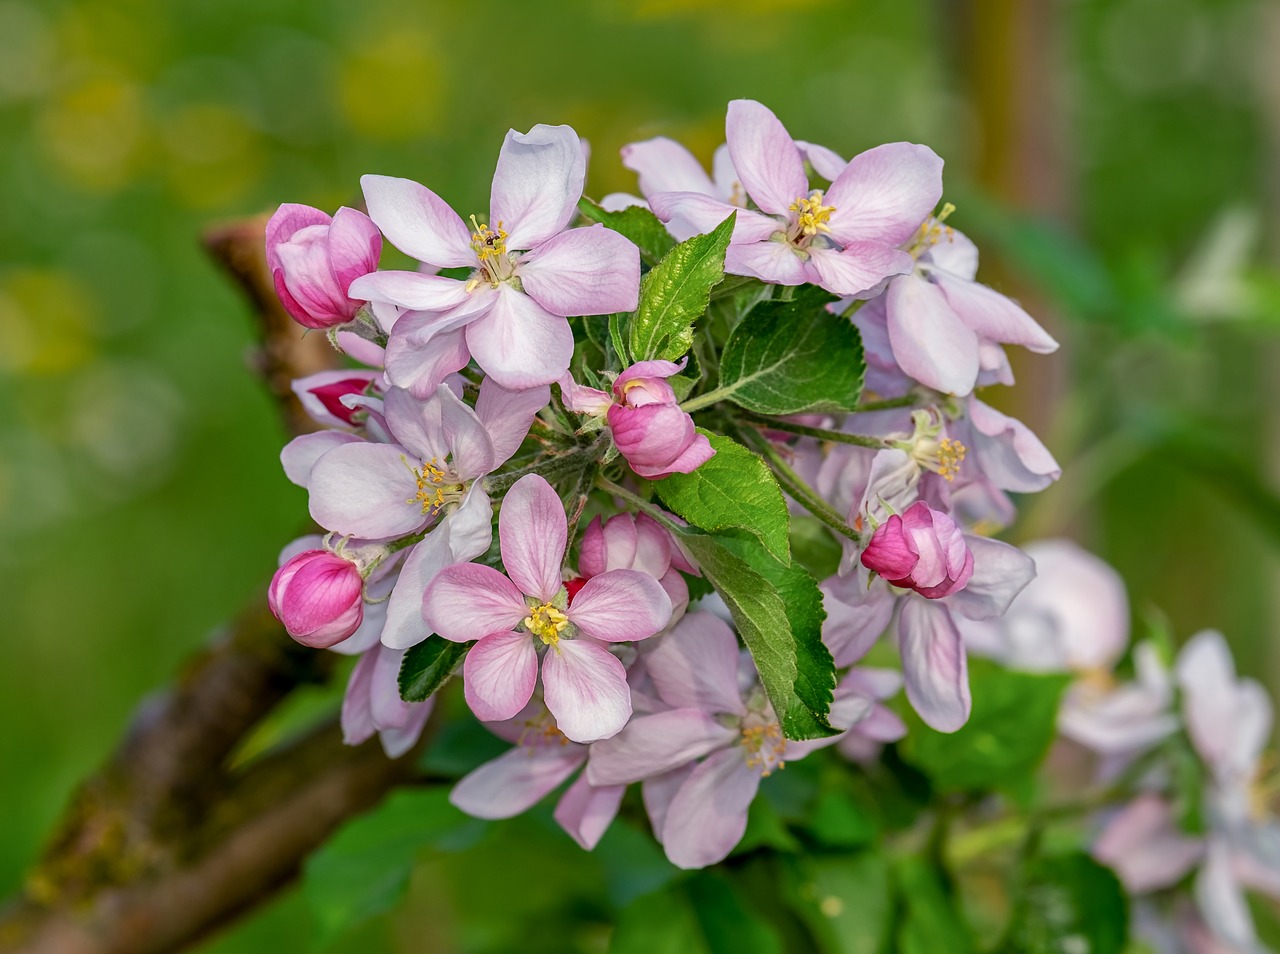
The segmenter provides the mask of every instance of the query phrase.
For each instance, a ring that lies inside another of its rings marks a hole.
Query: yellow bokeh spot
[[[15,269],[0,276],[0,338],[5,344],[0,350],[0,370],[21,374],[37,375],[58,374],[78,368],[91,360],[94,351],[90,330],[93,325],[93,300],[76,276],[51,269]]]
[[[130,79],[112,69],[104,68],[91,71],[54,96],[37,120],[37,140],[57,172],[77,186],[90,191],[109,192],[119,189],[139,173],[144,129],[144,119],[140,90]]]
[[[214,102],[196,102],[180,106],[163,124],[163,140],[169,161],[165,163],[171,188],[188,207],[203,209],[219,208],[233,203],[247,193],[255,184],[262,169],[264,152],[258,134],[240,113],[226,105]]]
[[[424,28],[407,28],[390,20],[355,38],[355,47],[339,67],[338,97],[346,122],[357,135],[385,141],[406,141],[422,135],[436,127],[444,97],[442,60],[433,35]]]

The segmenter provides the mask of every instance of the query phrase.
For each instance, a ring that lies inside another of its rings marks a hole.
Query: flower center
[[[558,641],[562,632],[569,624],[568,618],[558,609],[548,602],[531,608],[530,615],[524,618],[523,623],[527,630],[547,645],[555,645]]]
[[[506,242],[509,234],[503,229],[503,223],[499,220],[495,231],[486,223],[480,223],[473,214],[470,218],[474,231],[471,235],[471,245],[477,256],[480,266],[466,286],[468,292],[472,291],[482,283],[487,283],[495,287],[500,283],[512,277],[514,270],[512,257],[508,252]]]
[[[906,451],[917,466],[938,474],[950,483],[954,480],[967,453],[967,447],[959,440],[941,436],[943,421],[941,415],[929,410],[920,410],[913,413],[914,432],[908,438],[891,442],[890,446]]]
[[[931,217],[921,224],[908,249],[913,258],[917,258],[944,239],[949,242],[954,240],[954,229],[945,225],[945,221],[956,209],[954,204],[946,202],[937,217]]]
[[[458,482],[456,478],[440,466],[437,458],[433,458],[428,462],[423,461],[420,468],[409,467],[416,480],[417,490],[414,496],[405,500],[407,504],[420,505],[422,514],[438,515],[446,505],[460,501],[465,490],[464,485]]]
[[[787,235],[788,240],[795,244],[807,246],[814,236],[831,232],[828,222],[836,208],[823,204],[823,191],[816,190],[808,196],[799,197],[788,208],[796,215]]]
[[[761,721],[759,716],[747,716],[740,731],[740,745],[745,749],[747,766],[760,772],[762,776],[767,777],[776,769],[780,770],[785,767],[784,757],[786,742],[779,725],[776,721]]]
[[[536,748],[548,746],[567,746],[571,742],[557,726],[547,710],[543,709],[538,715],[523,722],[522,729],[517,741],[518,745],[530,748]]]

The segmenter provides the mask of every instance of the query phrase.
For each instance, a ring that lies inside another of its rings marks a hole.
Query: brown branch
[[[117,751],[74,795],[41,858],[28,877],[25,891],[0,918],[0,951],[67,954],[141,954],[176,950],[261,903],[296,874],[303,859],[346,819],[376,803],[389,787],[413,773],[413,755],[389,761],[375,741],[356,748],[343,746],[337,725],[326,725],[244,766],[231,765],[236,751],[259,722],[299,685],[325,679],[333,657],[297,645],[285,635],[261,598],[186,664],[171,688],[141,705]],[[264,264],[262,218],[213,229],[204,240],[207,251],[244,288],[259,322],[260,347],[252,361],[276,401],[291,434],[314,429],[288,386],[293,378],[335,366],[335,354],[321,334],[305,335],[279,307]]]

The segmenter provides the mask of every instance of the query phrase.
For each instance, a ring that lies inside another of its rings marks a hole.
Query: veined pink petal
[[[328,214],[319,209],[302,204],[286,203],[280,205],[268,221],[265,231],[265,246],[268,269],[273,273],[281,267],[278,247],[304,228],[317,225],[328,226],[332,220]]]
[[[712,714],[722,713],[744,715],[746,711],[738,685],[738,642],[729,626],[711,612],[699,611],[687,615],[646,654],[646,666],[660,697],[670,706],[696,708]]]
[[[356,299],[381,301],[403,308],[418,311],[443,312],[455,308],[467,301],[466,283],[457,279],[411,271],[386,270],[364,274],[352,283],[350,292]]]
[[[390,433],[411,459],[415,456],[421,461],[444,463],[450,449],[445,439],[440,425],[438,400],[419,399],[403,388],[394,386],[387,389],[383,404],[383,415]],[[437,391],[448,391],[447,386],[441,385]]]
[[[822,584],[827,618],[823,626],[823,639],[831,650],[838,668],[854,664],[862,659],[888,627],[897,600],[882,584],[869,589],[863,573],[830,578]]]
[[[482,765],[461,779],[450,793],[449,802],[473,817],[489,819],[509,818],[524,812],[557,787],[581,765],[586,755],[585,750],[570,745],[561,749],[535,748],[519,746]]]
[[[468,651],[463,665],[464,695],[474,714],[482,721],[501,721],[512,718],[530,701],[537,680],[538,660],[532,636],[524,632],[496,632],[482,638]]]
[[[1060,477],[1061,470],[1053,456],[1035,434],[1021,422],[1005,415],[972,396],[968,402],[968,418],[975,432],[973,453],[980,456],[980,469],[1000,489],[1022,493],[1038,492]]]
[[[856,241],[848,244],[840,251],[833,249],[811,248],[809,264],[817,275],[820,286],[836,294],[857,296],[863,295],[891,276],[910,273],[914,263],[909,254],[889,245],[870,241]]]
[[[827,147],[798,140],[796,144],[802,155],[809,163],[817,174],[830,182],[834,182],[845,169],[848,163],[842,156]]]
[[[1004,615],[1012,601],[1035,576],[1035,562],[1019,549],[1006,543],[974,535],[966,535],[964,539],[974,557],[973,574],[965,588],[947,597],[947,605],[958,615],[977,620],[993,619]]]
[[[529,474],[519,479],[508,491],[503,501],[499,517],[499,534],[503,564],[515,585],[525,594],[543,601],[551,601],[562,588],[561,573],[567,542],[567,519],[562,501],[547,481],[539,475]]]
[[[492,542],[492,509],[490,499],[479,482],[474,482],[465,493],[456,510],[446,516],[448,526],[450,546],[455,561],[468,562],[481,556],[488,550]]]
[[[585,776],[579,776],[561,798],[554,812],[557,823],[586,851],[593,850],[618,812],[625,790],[625,786],[596,787],[587,782]]]
[[[900,142],[878,146],[854,157],[825,194],[824,204],[836,207],[830,218],[831,235],[843,244],[861,240],[869,240],[895,246],[907,241],[930,214],[942,196],[942,161],[928,146]]]
[[[373,719],[370,703],[370,687],[372,683],[377,654],[375,650],[363,654],[352,671],[346,689],[341,710],[341,725],[344,743],[352,746],[361,744],[372,736],[377,729]]]
[[[544,242],[567,227],[573,216],[582,193],[586,166],[582,145],[576,132],[568,125],[552,126],[537,124],[526,135],[510,129],[503,143],[492,183],[490,227],[497,229],[500,223],[508,232],[507,246],[511,249],[530,249]]]
[[[692,762],[682,767],[662,775],[645,779],[642,785],[642,796],[655,838],[661,845],[663,828],[667,811],[672,800],[696,767]]]
[[[760,103],[750,100],[734,100],[729,103],[726,120],[726,139],[730,156],[739,179],[757,206],[765,212],[777,215],[787,215],[790,205],[800,198],[807,197],[809,190],[800,153],[790,135],[774,113]]]
[[[319,431],[299,436],[290,441],[281,451],[280,458],[286,477],[293,483],[302,487],[307,487],[312,468],[321,456],[334,448],[345,444],[361,442],[360,438],[348,433],[336,431]]]
[[[519,448],[524,440],[537,413],[549,403],[550,389],[547,385],[515,390],[505,388],[487,377],[481,384],[474,411],[488,433],[493,447],[495,468],[506,462]]]
[[[378,645],[372,653],[375,659],[373,679],[371,685],[370,705],[375,724],[381,730],[400,728],[412,724],[414,716],[422,704],[404,701],[400,696],[398,685],[398,676],[405,652]]]
[[[710,177],[690,151],[680,144],[666,137],[657,137],[652,139],[626,145],[621,149],[622,165],[638,174],[640,191],[647,197],[660,192],[692,192],[721,197]]]
[[[606,571],[589,579],[576,596],[566,612],[570,620],[588,636],[608,642],[636,641],[648,638],[663,629],[670,621],[671,611],[670,599],[656,579],[642,572],[626,569]],[[563,510],[557,497],[557,505],[562,516]]]
[[[944,605],[914,597],[902,601],[899,623],[899,645],[907,697],[926,724],[941,732],[955,732],[968,720],[971,706],[966,657],[961,635]]]
[[[801,285],[814,279],[807,262],[800,257],[792,245],[784,241],[767,240],[731,244],[726,252],[725,269],[728,273],[753,277],[772,284]]]
[[[491,310],[467,326],[467,345],[480,367],[499,384],[512,390],[547,385],[561,378],[567,371],[573,351],[573,336],[566,318],[550,314],[530,297],[504,283],[495,293]]]
[[[340,445],[321,456],[311,469],[308,483],[310,513],[321,526],[339,533],[369,539],[381,539],[402,536],[420,529],[430,518],[416,501],[417,483],[411,469],[421,464],[409,459],[404,449],[395,445],[355,442]]]
[[[693,770],[668,804],[661,839],[668,859],[681,868],[689,869],[704,867],[724,859],[741,839],[746,828],[748,808],[759,787],[760,773],[747,766],[742,747],[734,746],[711,755]]]
[[[565,407],[574,413],[595,416],[603,416],[613,402],[613,397],[605,391],[577,384],[567,372],[558,382]]]
[[[467,347],[465,327],[426,336],[414,335],[412,330],[437,321],[435,316],[409,312],[396,326],[407,333],[392,333],[388,343],[385,359],[387,379],[394,385],[405,388],[416,398],[423,399],[430,397],[447,376],[466,366],[470,359],[470,352]]]
[[[915,543],[914,535],[907,532],[902,515],[894,514],[874,532],[860,559],[864,566],[891,581],[904,579],[911,575],[921,560],[921,554]]]
[[[440,267],[474,266],[478,260],[471,245],[470,232],[459,216],[430,189],[408,179],[365,174],[361,181],[370,217],[390,243],[419,261]]]
[[[639,513],[634,516],[635,532],[635,553],[628,566],[661,580],[667,573],[671,565],[673,548],[669,532],[648,515],[643,513]]]
[[[422,597],[422,614],[432,630],[444,638],[459,642],[472,640],[513,629],[529,612],[519,590],[500,572],[483,564],[460,563],[447,566],[437,574]],[[488,718],[492,721],[510,716]]]
[[[594,785],[623,785],[669,772],[712,752],[736,743],[739,731],[724,725],[709,712],[696,708],[677,708],[647,715],[634,716],[618,734],[593,744],[586,776]]]
[[[329,260],[339,288],[346,292],[354,279],[377,270],[382,244],[382,236],[368,216],[357,210],[342,206],[335,214],[328,232],[328,244]]]
[[[655,215],[666,224],[670,234],[681,242],[696,235],[709,233],[722,223],[733,213],[737,213],[731,240],[734,244],[764,241],[785,227],[777,219],[728,204],[723,201],[694,192],[663,192],[650,196],[650,205]]]
[[[562,733],[573,741],[587,743],[611,737],[623,728],[631,714],[632,709],[625,668],[618,659],[592,639],[560,639],[548,652],[543,661],[544,699]]]
[[[584,533],[581,543],[578,568],[583,576],[589,578],[611,569],[629,567],[635,555],[637,531],[635,521],[621,514],[611,517],[606,524],[599,515],[593,518]]]
[[[447,517],[421,541],[413,546],[404,560],[397,583],[386,604],[386,620],[380,638],[384,645],[393,649],[407,649],[429,637],[432,631],[423,618],[422,597],[428,585],[443,568],[453,563],[454,559],[449,543],[448,521]]]
[[[902,370],[921,383],[936,390],[963,396],[972,390],[979,368],[978,339],[972,330],[959,319],[936,286],[914,275],[904,275],[892,280],[887,293],[888,316],[887,325],[894,356]]]
[[[1058,344],[1025,310],[1011,299],[983,284],[954,277],[941,270],[930,270],[930,277],[941,289],[949,304],[964,323],[982,338],[1001,343],[1021,345],[1036,353],[1050,353],[1058,349]]]
[[[640,274],[639,251],[633,243],[618,233],[597,224],[592,226],[563,231],[533,249],[520,260],[518,274],[526,293],[551,314],[565,316],[595,315],[634,311],[638,301]]]
[[[476,411],[467,405],[445,384],[438,386],[436,399],[438,403],[441,429],[445,443],[449,447],[453,471],[464,480],[474,479],[495,469],[498,464],[497,455],[488,431],[480,419]]]

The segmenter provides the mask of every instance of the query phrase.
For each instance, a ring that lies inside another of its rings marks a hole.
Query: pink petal
[[[321,526],[339,533],[369,539],[382,539],[402,536],[420,529],[430,519],[414,499],[418,483],[410,470],[420,462],[409,459],[405,450],[395,445],[354,442],[335,447],[318,459],[311,470],[308,484],[310,513]]]
[[[445,521],[449,534],[449,543],[455,562],[468,562],[481,556],[491,547],[493,533],[492,526],[493,519],[491,501],[479,482],[474,482],[465,493],[456,510],[446,515]]]
[[[733,213],[737,213],[731,242],[735,244],[765,241],[773,234],[783,229],[782,222],[757,212],[742,209],[702,194],[689,192],[665,192],[650,196],[650,205],[655,215],[666,224],[669,232],[680,242],[697,235],[710,233]]]
[[[1061,470],[1053,456],[1034,433],[1021,422],[1003,414],[971,396],[968,403],[968,416],[975,432],[973,452],[979,454],[981,471],[1000,489],[1020,493],[1038,492],[1060,477]]]
[[[907,697],[917,712],[928,725],[941,732],[954,732],[964,725],[969,716],[971,705],[966,658],[962,638],[945,606],[915,597],[903,600],[899,622],[899,645]]]
[[[341,725],[344,743],[348,745],[358,745],[370,738],[377,730],[373,717],[370,701],[370,688],[372,684],[377,652],[373,650],[363,654],[352,671],[345,692],[341,710]]]
[[[645,779],[642,786],[642,796],[655,840],[661,843],[666,814],[672,800],[697,765],[691,763],[660,776]]]
[[[827,617],[823,627],[823,638],[832,652],[837,668],[851,665],[862,659],[888,627],[897,600],[882,584],[869,589],[861,573],[828,579],[822,586]]]
[[[766,240],[731,244],[726,253],[725,268],[727,273],[757,278],[768,283],[787,285],[800,285],[811,281],[814,277],[805,261],[789,242]]]
[[[661,838],[668,859],[682,869],[701,868],[724,859],[741,839],[746,827],[748,809],[758,790],[760,773],[746,765],[743,750],[736,746],[713,754],[695,768],[676,793],[667,808]]]
[[[581,574],[589,579],[610,569],[629,568],[635,556],[637,541],[637,527],[634,519],[629,519],[629,515],[620,514],[612,517],[605,524],[600,516],[596,516],[587,527],[581,542],[578,568]]]
[[[749,100],[735,100],[729,103],[726,121],[726,137],[729,153],[740,182],[759,208],[768,214],[787,215],[790,205],[800,198],[808,196],[809,190],[800,153],[784,126],[768,108],[757,102]]]
[[[504,283],[495,293],[491,310],[467,326],[467,344],[474,358],[484,371],[503,387],[515,389],[547,385],[560,379],[567,371],[573,352],[573,336],[566,318],[550,314],[530,297]]]
[[[896,246],[910,239],[936,206],[942,194],[942,161],[928,146],[899,142],[879,146],[855,156],[834,181],[824,197],[825,204],[836,207],[829,222],[834,237],[843,244],[859,240],[868,240]]]
[[[671,615],[670,599],[656,579],[639,571],[618,568],[592,577],[577,594],[567,612],[570,620],[588,636],[610,642],[636,641],[648,638],[661,630],[669,623]]]
[[[355,280],[350,288],[354,298],[362,300],[386,302],[407,309],[420,311],[443,312],[455,308],[467,301],[466,283],[457,279],[411,271],[386,270],[363,275]]]
[[[280,205],[268,221],[265,231],[265,247],[268,270],[274,274],[281,266],[278,249],[280,245],[288,242],[295,233],[305,228],[318,225],[329,225],[332,220],[328,214],[319,209],[301,204],[287,203]]]
[[[726,623],[712,613],[701,611],[688,614],[646,654],[646,666],[660,696],[669,705],[680,708],[691,707],[710,713],[746,714],[738,683],[739,648],[735,635]]]
[[[517,451],[524,440],[537,413],[549,403],[550,387],[544,386],[513,390],[507,389],[487,377],[481,384],[475,406],[475,413],[487,431],[493,447],[496,468],[504,463]]]
[[[509,818],[524,812],[557,787],[581,765],[586,751],[574,746],[567,746],[562,749],[551,749],[517,746],[501,756],[482,765],[462,778],[452,790],[449,799],[452,804],[468,814],[478,818],[495,819]]]
[[[387,390],[383,403],[383,414],[387,427],[397,443],[411,456],[415,456],[422,461],[436,460],[440,464],[444,463],[450,450],[442,432],[438,400],[419,399],[403,388],[393,386]],[[448,386],[441,385],[437,391],[449,391]]]
[[[498,464],[495,450],[488,431],[480,419],[476,411],[466,405],[447,385],[443,384],[437,388],[436,403],[439,410],[440,428],[446,445],[449,449],[452,470],[463,480],[471,480],[495,470]]]
[[[735,743],[739,734],[737,730],[726,726],[706,711],[695,708],[678,708],[648,715],[634,716],[618,734],[593,744],[586,776],[594,785],[623,785],[666,773],[712,752]]]
[[[940,270],[930,270],[930,276],[940,287],[948,302],[963,322],[982,338],[1001,343],[1021,345],[1036,353],[1050,353],[1058,349],[1058,344],[1029,314],[1011,299],[983,284],[954,277]]]
[[[417,743],[435,705],[435,699],[431,698],[421,703],[406,704],[407,714],[401,725],[384,727],[379,730],[379,735],[384,754],[391,759],[397,759],[409,752]]]
[[[503,501],[499,517],[499,533],[503,563],[511,579],[523,593],[543,601],[551,601],[562,589],[561,572],[567,541],[567,521],[563,504],[555,491],[545,479],[538,475],[530,474],[519,479],[508,491]]]
[[[671,564],[671,555],[672,547],[669,533],[647,514],[640,513],[634,516],[635,536],[634,554],[628,564],[618,568],[632,568],[660,580],[666,575]]]
[[[1199,911],[1210,931],[1226,951],[1261,951],[1251,913],[1243,889],[1232,870],[1229,846],[1223,839],[1214,838],[1209,841],[1207,856],[1197,875],[1194,886],[1194,894]]]
[[[501,721],[512,718],[530,701],[537,680],[538,660],[532,636],[524,632],[495,633],[482,638],[468,651],[463,665],[464,695],[474,714],[482,721]]]
[[[701,165],[685,147],[665,136],[626,145],[621,149],[622,165],[638,174],[640,191],[647,197],[657,193],[678,191],[699,193],[718,197],[719,191]]]
[[[446,567],[438,573],[423,595],[422,614],[434,632],[447,639],[463,642],[511,630],[527,615],[528,609],[519,590],[500,572],[483,564],[461,563]]]
[[[428,638],[433,631],[422,617],[423,595],[427,587],[440,571],[455,561],[449,544],[448,519],[428,533],[425,539],[412,547],[404,560],[399,577],[386,605],[386,621],[380,637],[383,644],[389,648],[404,650]]]
[[[1128,890],[1136,894],[1143,894],[1175,884],[1188,872],[1204,852],[1203,842],[1179,834],[1171,804],[1154,795],[1140,795],[1112,817],[1093,846],[1091,853],[1097,860],[1114,869]]]
[[[597,224],[592,226],[564,231],[538,246],[521,259],[517,273],[527,294],[551,314],[566,316],[595,315],[634,311],[638,302],[640,271],[639,251],[633,243],[618,233]]]
[[[958,615],[977,620],[994,619],[1004,615],[1013,600],[1035,576],[1035,563],[1024,552],[1006,543],[979,536],[966,535],[964,539],[974,557],[973,574],[965,588],[947,597],[947,605]]]
[[[435,316],[410,313],[396,325],[405,333],[394,332],[389,339],[385,358],[387,379],[394,385],[408,389],[415,398],[424,399],[430,397],[447,376],[466,366],[471,356],[466,344],[466,333],[464,329],[421,335],[412,333],[428,324],[438,324]]]
[[[354,209],[343,207],[336,212],[328,231],[328,246],[329,260],[339,287],[346,293],[354,279],[377,270],[382,244],[382,235],[367,215]]]
[[[364,175],[361,182],[370,216],[390,242],[402,251],[419,261],[440,267],[475,266],[477,259],[471,244],[470,232],[459,216],[431,190],[408,179],[371,175]]]
[[[345,444],[362,442],[357,436],[348,433],[335,431],[319,431],[314,433],[300,435],[285,445],[280,454],[280,459],[286,476],[292,483],[305,488],[308,484],[312,469],[319,458],[332,449]]]
[[[848,163],[844,158],[829,148],[819,145],[801,141],[797,141],[796,145],[817,174],[830,182],[834,182],[845,169]]]
[[[962,396],[971,392],[978,373],[979,362],[977,337],[955,314],[937,287],[914,275],[905,275],[892,280],[887,293],[888,315],[887,325],[894,356],[902,370],[923,384],[936,390]]]
[[[600,645],[588,639],[560,639],[546,654],[543,664],[544,700],[564,735],[573,741],[587,743],[611,737],[623,728],[631,714],[632,709],[625,669],[620,661]]]
[[[492,183],[490,227],[497,229],[500,222],[508,232],[507,246],[511,249],[530,249],[544,242],[567,227],[573,216],[582,193],[586,166],[582,145],[575,131],[569,125],[551,126],[538,124],[525,134],[510,129],[503,143]]]
[[[569,788],[561,798],[554,812],[557,823],[584,849],[590,851],[595,847],[618,812],[625,790],[625,786],[596,787],[588,783],[584,776],[580,776]]]
[[[820,286],[838,295],[861,295],[874,288],[890,276],[908,274],[915,265],[910,255],[889,245],[870,241],[860,241],[847,244],[842,251],[818,248],[810,249],[810,265],[817,274]]]

